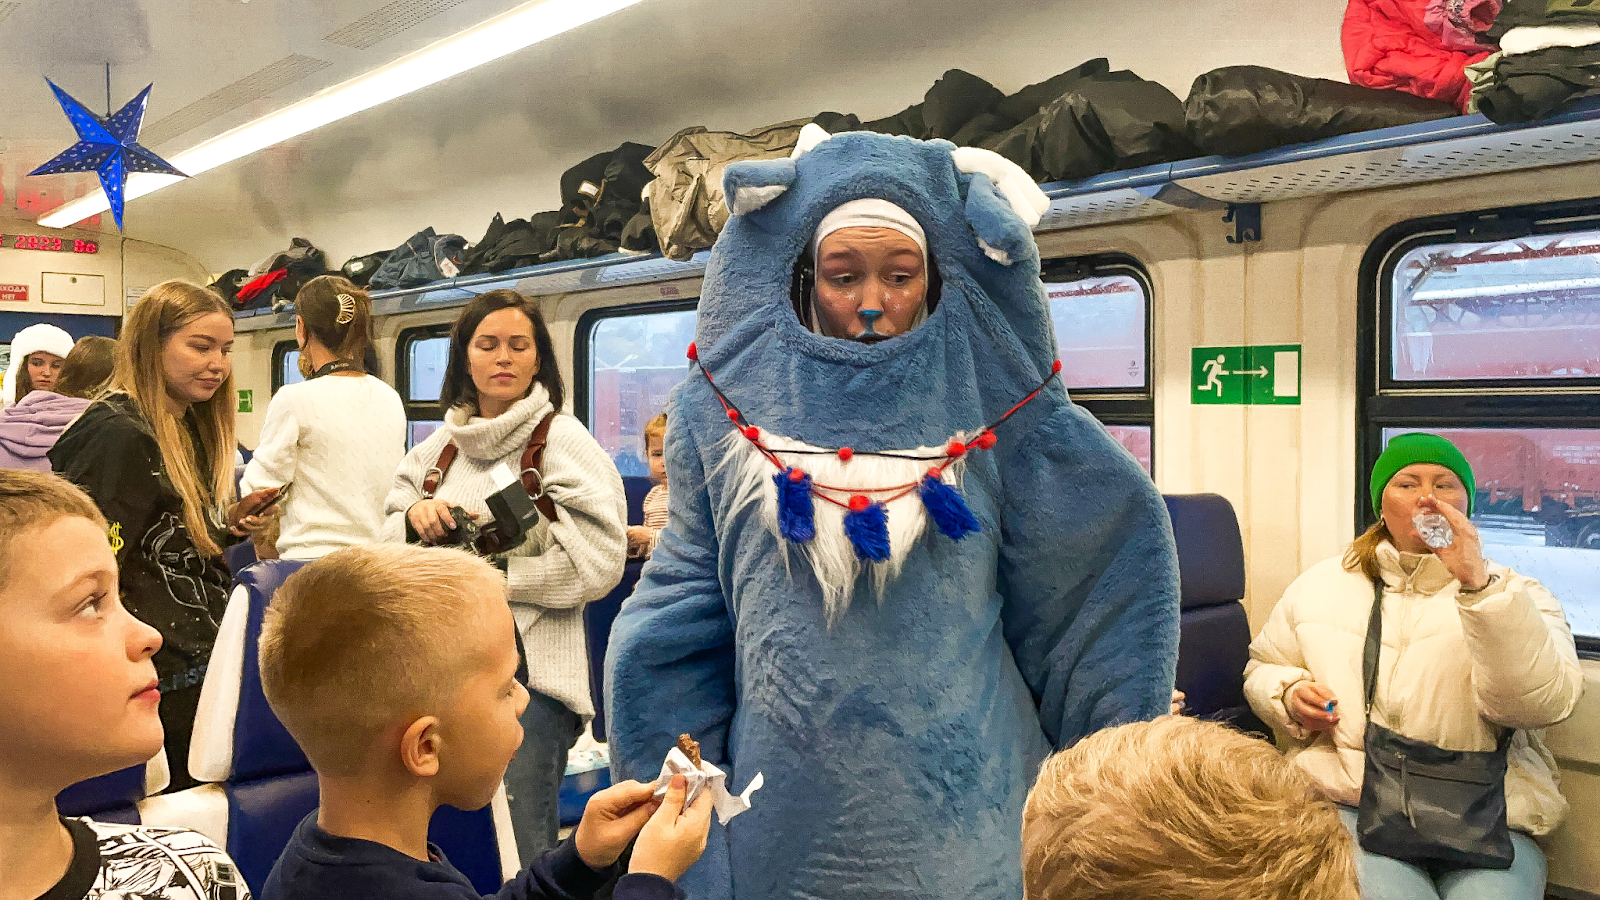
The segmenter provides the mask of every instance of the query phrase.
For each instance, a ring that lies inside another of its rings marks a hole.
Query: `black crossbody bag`
[[[1383,584],[1377,580],[1363,658],[1363,672],[1367,726],[1365,734],[1365,767],[1358,818],[1359,843],[1366,851],[1417,864],[1436,864],[1450,868],[1509,869],[1515,854],[1507,822],[1505,783],[1508,747],[1514,730],[1503,728],[1494,751],[1453,751],[1406,737],[1371,722],[1381,646]]]

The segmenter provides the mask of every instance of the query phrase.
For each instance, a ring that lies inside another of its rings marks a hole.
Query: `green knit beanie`
[[[1471,516],[1475,498],[1475,480],[1471,466],[1457,447],[1445,438],[1428,433],[1406,433],[1393,438],[1374,465],[1370,483],[1370,493],[1374,513],[1381,518],[1382,494],[1389,481],[1405,467],[1419,463],[1432,463],[1448,468],[1459,477],[1465,490],[1467,501],[1467,514]]]

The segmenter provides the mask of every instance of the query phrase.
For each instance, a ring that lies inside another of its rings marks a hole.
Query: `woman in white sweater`
[[[620,475],[609,457],[578,420],[560,413],[565,393],[549,332],[535,303],[511,290],[495,290],[479,296],[466,307],[454,325],[441,401],[446,410],[444,425],[405,456],[387,500],[386,540],[442,543],[457,525],[449,509],[459,507],[486,525],[491,518],[486,500],[505,485],[497,484],[493,470],[502,465],[512,473],[521,472],[524,453],[541,422],[550,419],[540,472],[544,494],[554,501],[554,520],[542,513],[518,546],[492,559],[507,572],[510,602],[524,651],[531,700],[522,718],[526,738],[505,776],[514,833],[523,859],[556,844],[559,826],[558,799],[568,753],[592,713],[583,606],[606,595],[622,578],[626,554],[626,503]],[[426,487],[430,470],[443,469],[430,497]],[[452,445],[457,449],[453,461],[441,466],[441,455]]]
[[[275,547],[282,558],[315,559],[338,549],[380,541],[386,496],[404,451],[406,422],[402,402],[393,388],[364,370],[363,360],[371,343],[371,305],[366,293],[342,276],[319,276],[302,287],[296,297],[296,336],[300,346],[300,371],[308,380],[281,388],[270,401],[261,438],[241,483],[241,495],[272,488],[283,488],[281,533]]]
[[[1471,467],[1453,444],[1435,435],[1409,434],[1395,438],[1373,468],[1370,493],[1379,522],[1353,543],[1345,557],[1319,562],[1292,583],[1251,646],[1244,690],[1254,711],[1273,727],[1292,760],[1343,808],[1341,814],[1354,833],[1366,766],[1363,655],[1377,584],[1382,584],[1381,636],[1371,722],[1410,739],[1457,751],[1494,751],[1503,729],[1512,729],[1503,789],[1514,857],[1510,869],[1458,868],[1409,862],[1362,848],[1357,857],[1363,897],[1402,900],[1488,898],[1538,900],[1544,896],[1546,859],[1533,839],[1557,827],[1567,811],[1553,758],[1541,740],[1541,730],[1570,716],[1582,693],[1583,681],[1572,634],[1557,600],[1540,582],[1484,558],[1477,531],[1469,521],[1475,491]],[[1454,537],[1446,547],[1429,547],[1413,522],[1418,513],[1444,516]]]

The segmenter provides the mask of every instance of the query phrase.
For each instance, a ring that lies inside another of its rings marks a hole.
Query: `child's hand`
[[[637,558],[649,556],[652,542],[654,537],[654,530],[645,526],[630,526],[627,530],[628,549],[627,554],[629,558]]]
[[[672,779],[663,803],[644,827],[634,848],[630,869],[633,873],[654,874],[675,882],[699,859],[706,847],[712,809],[710,790],[702,790],[693,805],[685,809],[683,805],[687,790],[687,779],[680,774]]]
[[[660,805],[653,797],[654,785],[629,781],[612,786],[593,795],[586,804],[585,811],[574,835],[574,843],[581,859],[594,870],[602,870],[614,864],[628,845],[646,824]]]

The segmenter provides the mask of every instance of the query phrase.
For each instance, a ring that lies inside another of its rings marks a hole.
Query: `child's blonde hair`
[[[1352,838],[1331,803],[1271,745],[1218,724],[1186,717],[1166,716],[1153,721],[1120,726],[1094,734],[1046,761],[1026,804],[1023,823],[1024,887],[1029,900],[1357,900]]]
[[[7,579],[11,554],[20,549],[13,546],[18,539],[27,534],[47,527],[62,518],[75,516],[88,519],[103,531],[107,528],[106,520],[93,501],[82,490],[59,476],[28,471],[0,469],[0,587]]]
[[[498,571],[486,561],[456,549],[375,543],[338,551],[311,563],[287,579],[267,608],[258,649],[262,683],[268,702],[319,773],[336,775],[357,772],[382,732],[409,716],[419,715],[452,697],[475,656],[490,651],[476,644],[477,632],[470,627],[481,620],[488,600],[505,603],[505,582]]]
[[[646,425],[643,431],[643,435],[647,453],[650,439],[654,437],[664,440],[664,436],[667,425],[667,417],[663,411],[650,420]]]

